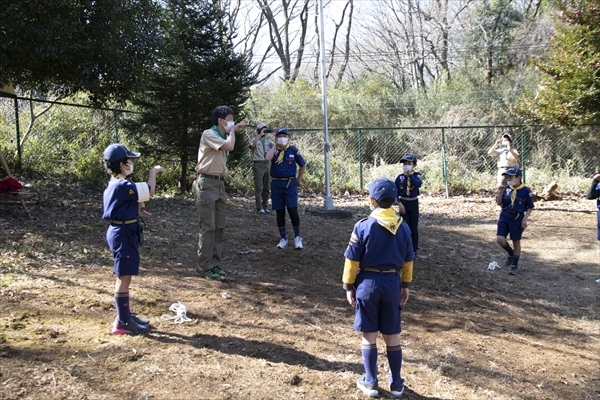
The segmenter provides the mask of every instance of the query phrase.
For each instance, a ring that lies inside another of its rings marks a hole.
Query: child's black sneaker
[[[147,332],[151,328],[147,325],[141,325],[137,323],[134,319],[130,317],[126,323],[122,323],[117,320],[114,321],[112,332],[114,334],[128,334],[132,335],[135,334],[139,334]]]
[[[518,267],[514,265],[513,264],[510,268],[508,273],[511,275],[516,275],[518,272]]]
[[[390,385],[390,393],[393,398],[398,398],[402,397],[403,391],[404,391],[404,387],[403,383],[396,384],[392,383]]]
[[[149,321],[147,318],[140,316],[132,314],[131,313],[131,318],[140,325],[149,325]]]
[[[512,264],[513,260],[513,256],[508,256],[506,261],[504,265],[506,267],[510,266]]]

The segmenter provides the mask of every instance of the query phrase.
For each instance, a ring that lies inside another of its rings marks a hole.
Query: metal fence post
[[[362,129],[358,128],[358,148],[359,170],[359,187],[361,190],[364,186],[363,185],[363,156]]]
[[[523,125],[520,129],[521,148],[520,159],[521,159],[522,179],[523,183],[526,183],[526,170],[525,165],[526,161],[525,146],[525,140],[524,129]]]
[[[445,145],[445,130],[442,126],[441,131],[441,140],[442,158],[442,162],[443,176],[445,187],[445,194],[446,198],[449,198],[449,185],[448,178],[447,163]]]
[[[16,97],[14,100],[15,116],[16,138],[17,143],[18,165],[18,169],[22,171],[22,156],[21,149],[20,136],[19,121],[18,100]]]
[[[115,131],[114,132],[114,143],[119,143],[118,129],[118,125],[117,123],[118,121],[117,112],[115,109],[113,112],[113,122]]]

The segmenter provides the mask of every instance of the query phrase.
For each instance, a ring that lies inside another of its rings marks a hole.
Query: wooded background
[[[25,179],[57,179],[72,183],[99,184],[101,179],[100,149],[117,139],[143,152],[149,164],[167,159],[172,169],[162,186],[187,191],[201,131],[211,126],[210,111],[219,104],[229,104],[236,112],[236,120],[248,121],[251,127],[240,137],[230,160],[233,169],[240,168],[243,177],[251,128],[260,121],[297,130],[322,129],[319,4],[316,0],[194,1],[111,0],[90,3],[53,0],[13,2],[0,9],[0,85],[13,84],[17,99],[2,99],[0,117],[0,145],[13,169]],[[323,3],[329,122],[332,132],[346,132],[343,140],[358,144],[358,128],[383,146],[416,153],[422,159],[443,160],[443,155],[427,143],[442,144],[439,128],[427,139],[422,127],[482,127],[462,129],[460,146],[480,155],[469,158],[457,151],[457,164],[477,173],[493,174],[488,161],[479,160],[505,126],[527,126],[527,144],[540,153],[529,152],[524,166],[544,170],[544,180],[576,175],[583,180],[595,171],[600,99],[600,12],[596,1],[424,0],[370,1],[338,0]],[[356,148],[333,162],[343,164],[351,160],[359,168],[395,163],[367,145],[361,157]],[[311,141],[317,166],[323,142],[321,131],[311,131]],[[454,187],[472,189],[489,184],[488,175],[470,177],[471,184]],[[339,183],[339,191],[360,188],[358,183]],[[54,102],[93,106],[93,110]],[[231,188],[245,189],[242,179]],[[417,133],[408,136],[403,129],[410,127]],[[545,163],[526,165],[538,158]]]

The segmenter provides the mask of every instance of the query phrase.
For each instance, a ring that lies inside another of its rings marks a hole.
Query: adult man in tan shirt
[[[227,274],[220,266],[222,256],[227,194],[226,195],[224,181],[228,171],[226,164],[229,151],[234,150],[235,140],[235,132],[245,127],[245,123],[235,123],[233,110],[226,106],[217,106],[212,113],[212,120],[213,126],[202,133],[198,154],[198,162],[196,167],[197,179],[192,184],[199,216],[200,227],[198,241],[198,255],[196,273],[215,280],[220,280]]]
[[[506,186],[506,176],[504,175],[508,168],[513,167],[517,167],[518,165],[519,154],[516,148],[512,147],[512,137],[508,134],[504,134],[501,138],[496,141],[488,151],[488,155],[493,156],[497,156],[498,160],[497,164],[498,168],[497,181],[498,187]]]
[[[262,122],[257,125],[256,136],[251,139],[249,145],[252,153],[254,182],[256,209],[260,215],[272,214],[268,207],[268,201],[270,197],[270,181],[269,162],[265,158],[266,153],[276,144],[270,139],[264,136],[268,133],[272,133],[273,129],[268,128],[266,124]]]

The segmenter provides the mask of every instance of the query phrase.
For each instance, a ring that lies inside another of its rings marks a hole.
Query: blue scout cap
[[[396,186],[394,182],[387,178],[379,178],[366,185],[366,189],[367,188],[371,196],[378,202],[386,198],[389,198],[395,200],[397,197],[397,190]]]
[[[522,170],[517,167],[510,167],[501,175],[509,175],[513,176],[522,177]]]
[[[288,129],[286,127],[282,127],[277,129],[275,137],[276,136],[280,134],[284,134],[289,136],[290,135]]]
[[[104,152],[104,159],[107,163],[111,164],[118,161],[129,158],[138,158],[140,155],[140,153],[130,151],[125,145],[117,143],[109,145]]]
[[[415,164],[417,164],[417,158],[415,155],[411,154],[406,154],[400,161],[400,162],[409,161],[407,162],[412,162]]]

